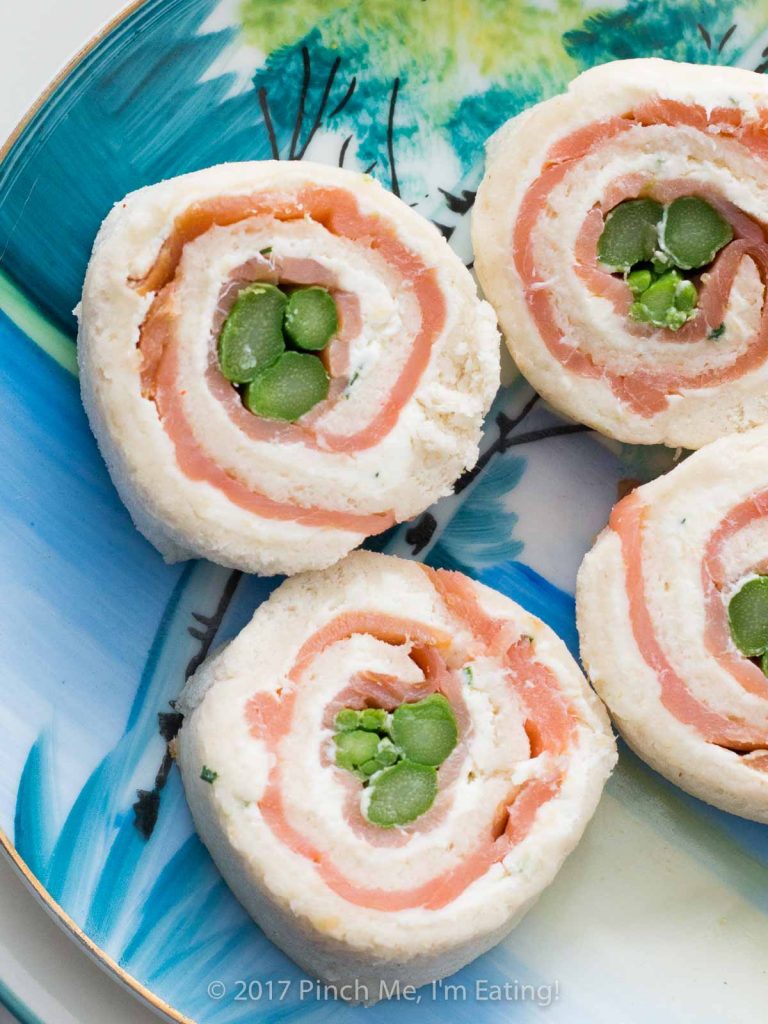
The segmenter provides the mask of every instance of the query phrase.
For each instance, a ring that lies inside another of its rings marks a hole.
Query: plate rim
[[[0,147],[0,164],[6,159],[14,145],[49,98],[69,75],[100,42],[131,15],[145,5],[150,0],[129,0],[129,3],[121,3],[118,12],[104,23],[98,30],[83,43],[55,74],[22,115]]]
[[[94,942],[49,893],[37,878],[15,848],[6,832],[0,827],[0,850],[9,860],[21,882],[38,900],[54,921],[86,955],[138,999],[150,1008],[175,1024],[198,1024],[191,1018],[187,1017],[137,980]],[[29,1024],[45,1024],[34,1011],[30,1010],[4,981],[1,985],[14,999],[18,1000],[28,1015]],[[147,0],[139,0],[142,5]]]
[[[196,1024],[193,1020],[183,1014],[142,984],[88,937],[85,933],[48,892],[17,851],[8,834],[0,827],[0,851],[7,857],[20,880],[46,910],[52,918],[82,951],[140,1001],[175,1024]],[[64,81],[109,34],[150,0],[130,0],[95,33],[86,40],[56,73],[27,109],[0,147],[0,163],[4,162],[19,139],[42,108]],[[6,982],[0,982],[0,1000],[6,1006],[6,999],[12,999],[16,1005],[9,1010],[14,1013],[22,1012],[25,1016],[25,1024],[44,1024],[37,1015],[17,996]]]

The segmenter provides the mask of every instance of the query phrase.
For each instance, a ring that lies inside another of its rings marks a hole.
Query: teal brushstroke
[[[194,905],[198,904],[201,897],[209,890],[220,884],[220,879],[211,862],[201,856],[202,844],[196,836],[191,836],[169,862],[160,871],[141,909],[139,921],[133,936],[126,944],[122,956],[125,962],[137,963],[143,946],[171,937],[186,917],[185,900],[179,900],[180,891],[188,897],[194,893]],[[152,951],[145,969],[152,970]]]
[[[463,562],[475,572],[487,566],[493,566],[519,556],[523,549],[523,542],[514,538],[514,529],[519,516],[508,507],[505,498],[519,484],[526,467],[526,458],[508,453],[495,455],[441,534],[439,543],[447,555]]]
[[[168,643],[174,639],[173,625],[178,615],[180,604],[196,571],[196,563],[188,562],[184,567],[167,603],[159,623],[141,675],[136,693],[125,728],[126,734],[136,732],[138,726],[148,724],[149,717],[153,714],[150,696],[157,684],[156,677],[159,664]]]
[[[585,69],[612,60],[655,56],[673,60],[704,64],[736,64],[748,47],[741,36],[733,34],[720,50],[720,43],[732,25],[737,22],[738,3],[729,0],[631,0],[626,5],[615,10],[599,11],[587,18],[580,29],[565,33],[563,41],[566,52]]]
[[[67,817],[53,851],[45,883],[53,898],[64,905],[75,903],[90,889],[91,879],[89,866],[109,848],[107,834],[113,831],[118,798],[122,795],[119,780],[131,779],[150,739],[157,735],[156,714],[164,705],[154,693],[150,694],[166,681],[157,679],[156,669],[165,647],[172,634],[170,626],[175,617],[195,566],[192,562],[185,567],[171,594],[148,655],[123,737],[95,769],[83,787]],[[92,831],[97,822],[104,833],[101,850]]]
[[[86,920],[105,943],[115,924],[115,893],[124,902],[144,857],[151,856],[150,844],[143,840],[134,824],[130,805],[136,794],[129,788],[151,744],[161,753],[162,745],[158,736],[157,712],[170,710],[168,702],[182,687],[184,666],[196,644],[185,632],[192,608],[205,608],[211,603],[207,595],[213,586],[217,591],[229,573],[203,562],[186,564],[170,596],[151,645],[122,737],[93,771],[71,809],[55,845],[46,877],[47,888],[62,906],[88,907]]]
[[[303,155],[309,142],[313,126],[319,122],[326,130],[340,133],[337,161],[358,170],[368,170],[388,188],[404,186],[402,175],[393,174],[388,147],[387,125],[394,84],[394,75],[380,76],[372,59],[369,44],[361,38],[356,45],[346,47],[342,53],[323,45],[321,30],[315,28],[296,44],[273,52],[253,77],[254,89],[264,91],[281,158]],[[406,153],[416,138],[420,127],[418,115],[413,105],[408,102],[408,73],[405,69],[399,77],[399,107],[396,98],[396,146]],[[303,97],[304,109],[301,131],[295,137],[296,117]],[[349,99],[342,105],[354,77],[355,87]],[[343,140],[351,138],[350,146],[342,153]],[[411,181],[415,199],[417,190],[415,182]]]
[[[16,810],[14,818],[14,846],[32,873],[40,880],[45,879],[54,843],[54,829],[56,817],[53,783],[54,774],[53,763],[53,745],[50,730],[46,729],[40,735],[31,748],[22,772],[17,795]]]
[[[448,121],[446,127],[452,146],[461,162],[463,171],[476,188],[482,178],[484,149],[489,138],[508,120],[534,104],[558,92],[564,84],[564,79],[548,79],[538,81],[529,77],[524,79],[513,75],[505,82],[493,85],[482,92],[468,95],[461,100],[455,112]]]
[[[137,829],[133,810],[127,809],[121,812],[116,820],[118,829],[105,860],[92,895],[84,930],[102,948],[107,946],[116,921],[120,916],[126,895],[133,883],[140,867],[147,841]]]

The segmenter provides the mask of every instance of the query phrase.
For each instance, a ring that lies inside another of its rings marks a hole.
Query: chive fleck
[[[218,773],[205,765],[203,765],[200,777],[203,781],[209,784],[213,784],[218,777]]]

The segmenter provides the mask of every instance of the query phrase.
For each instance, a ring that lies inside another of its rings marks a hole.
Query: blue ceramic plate
[[[355,1010],[324,998],[262,935],[233,899],[195,835],[165,742],[176,724],[170,701],[211,646],[237,631],[275,584],[199,562],[169,568],[134,530],[107,477],[80,405],[75,374],[73,309],[96,228],[114,201],[139,185],[225,160],[305,157],[368,170],[437,225],[470,265],[468,224],[486,137],[510,115],[560,89],[583,68],[609,59],[651,55],[764,69],[768,42],[768,4],[719,0],[640,0],[604,7],[572,0],[355,0],[145,0],[124,17],[56,84],[4,154],[0,170],[0,448],[3,453],[0,528],[3,639],[0,714],[0,825],[5,849],[56,914],[106,965],[175,1020],[228,1024],[250,1021],[497,1022],[747,1022],[767,1004],[768,831],[710,809],[665,784],[626,751],[584,842],[533,912],[507,942],[419,1000]],[[670,453],[619,446],[558,420],[511,371],[488,420],[481,460],[453,497],[381,540],[383,550],[461,569],[511,596],[550,623],[576,651],[572,593],[578,561],[605,520],[623,480],[646,479],[670,465]]]

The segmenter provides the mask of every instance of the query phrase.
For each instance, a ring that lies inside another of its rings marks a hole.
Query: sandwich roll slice
[[[578,576],[577,609],[582,658],[593,685],[607,705],[621,734],[638,755],[671,781],[706,802],[746,818],[768,823],[768,428],[763,427],[716,442],[694,454],[668,474],[635,490],[615,507],[606,528],[584,560]]]
[[[617,755],[605,712],[561,640],[546,626],[509,599],[464,576],[373,553],[356,552],[329,570],[298,576],[279,587],[234,641],[199,668],[179,702],[185,720],[177,741],[177,758],[197,829],[232,890],[268,936],[312,976],[323,980],[352,1001],[374,1002],[398,985],[421,985],[454,972],[506,936],[551,880],[586,828]]]
[[[621,441],[696,449],[720,437],[768,422],[768,240],[768,83],[763,75],[730,67],[697,66],[654,59],[637,59],[604,64],[576,77],[566,93],[543,102],[508,122],[489,142],[486,173],[472,214],[477,276],[496,310],[513,359],[535,388],[561,412]]]
[[[169,561],[198,556],[256,573],[289,573],[330,565],[366,538],[414,516],[450,490],[455,479],[476,461],[482,421],[499,383],[498,336],[491,307],[479,300],[471,276],[434,226],[366,175],[308,163],[267,161],[217,166],[142,189],[115,206],[98,233],[80,305],[79,356],[83,397],[92,427],[116,485],[137,526]]]

